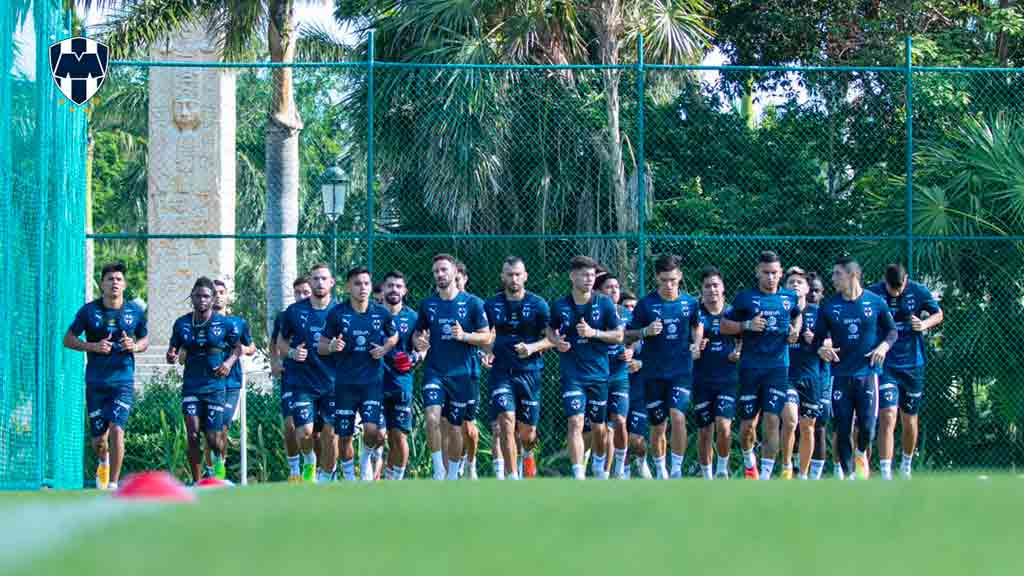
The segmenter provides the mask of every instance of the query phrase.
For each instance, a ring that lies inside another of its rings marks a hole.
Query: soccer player
[[[505,289],[485,302],[485,309],[493,336],[493,362],[489,373],[491,402],[495,407],[499,432],[500,456],[504,463],[503,476],[518,480],[518,449],[516,439],[516,422],[519,422],[518,435],[524,451],[524,459],[532,459],[537,440],[536,428],[540,413],[543,355],[552,345],[545,335],[550,316],[548,304],[541,298],[525,289],[528,276],[524,261],[516,256],[508,256],[503,263],[501,277]]]
[[[606,441],[606,454],[610,448],[614,454],[614,462],[609,461],[607,466],[612,466],[611,472],[614,478],[623,479],[627,476],[625,472],[628,443],[627,419],[629,412],[630,401],[629,364],[632,360],[634,352],[633,347],[622,344],[615,344],[608,347],[609,362],[608,421],[612,429]],[[616,304],[621,326],[623,331],[632,317],[632,312],[619,304],[621,299],[621,288],[618,278],[610,273],[606,273],[598,277],[595,288],[609,297]]]
[[[595,478],[607,478],[605,471],[605,439],[609,368],[608,361],[608,345],[623,343],[623,332],[614,303],[604,294],[594,292],[597,263],[587,256],[575,256],[570,262],[571,293],[552,303],[547,336],[559,353],[562,396],[567,422],[567,443],[574,478],[585,479],[583,428],[585,410],[592,426],[593,448],[592,468]]]
[[[821,412],[821,361],[812,345],[817,320],[818,306],[808,301],[810,286],[807,273],[803,269],[793,266],[786,271],[786,288],[797,294],[799,307],[802,315],[802,327],[798,342],[791,342],[789,346],[789,372],[790,386],[796,390],[799,398],[800,468],[800,478],[806,480],[812,472],[811,467],[815,466],[814,474],[820,474],[821,465],[816,465],[811,461],[814,448],[816,422]],[[783,478],[789,479],[792,474],[792,456],[794,448],[794,438],[784,423],[783,446]]]
[[[311,296],[293,304],[285,310],[277,345],[288,349],[284,364],[286,377],[292,392],[292,418],[296,429],[295,435],[303,460],[300,474],[299,456],[289,457],[290,482],[314,483],[333,480],[336,472],[336,444],[333,425],[335,416],[335,367],[316,352],[321,335],[325,329],[330,311],[335,305],[332,296],[335,280],[327,264],[317,264],[309,272]],[[314,420],[318,414],[324,422],[320,434],[321,458],[319,474],[314,449]]]
[[[281,310],[275,317],[270,341],[269,352],[272,377],[278,381],[280,386],[280,406],[283,423],[285,452],[288,459],[299,457],[299,446],[296,439],[294,422],[291,413],[291,401],[292,393],[285,377],[282,359],[287,351],[278,345],[279,336],[285,311]],[[296,303],[309,297],[312,293],[308,278],[299,276],[293,283],[293,296]],[[292,482],[300,478],[296,475]]]
[[[448,457],[447,479],[457,480],[463,452],[462,424],[471,400],[478,394],[478,384],[472,377],[477,347],[488,346],[491,335],[481,299],[460,291],[455,281],[455,258],[448,254],[437,254],[433,260],[432,268],[437,292],[422,302],[419,309],[414,339],[414,347],[419,353],[430,349],[424,373],[423,398],[428,441],[433,465],[433,479],[445,480],[445,455],[442,450],[441,422],[442,414],[447,421],[448,439]]]
[[[734,319],[742,323],[743,353],[740,360],[739,371],[740,386],[738,407],[741,419],[740,437],[746,478],[770,480],[780,443],[780,416],[786,403],[796,404],[796,398],[789,398],[788,374],[789,358],[788,341],[798,336],[801,326],[800,314],[796,294],[779,286],[782,275],[782,269],[778,255],[771,251],[762,251],[756,268],[757,286],[740,292],[733,300]],[[753,451],[756,435],[756,427],[761,412],[764,412],[764,440],[760,475]]]
[[[226,283],[219,279],[214,279],[215,291],[215,298],[213,308],[215,313],[225,316],[229,321],[234,322],[236,326],[243,356],[252,356],[256,351],[248,324],[245,320],[240,317],[231,315],[229,307],[227,287]],[[234,419],[238,408],[243,379],[241,361],[236,361],[233,366],[228,379],[225,396],[225,410],[222,418],[223,428],[221,436],[222,443],[227,449],[227,431],[229,426]],[[207,476],[219,476],[219,470],[207,470]],[[206,446],[205,461],[210,462],[209,446]]]
[[[101,297],[86,304],[79,309],[63,340],[63,345],[70,349],[86,353],[86,400],[92,446],[98,461],[96,472],[96,487],[101,490],[117,488],[124,456],[124,436],[126,423],[133,403],[134,367],[134,354],[148,350],[148,331],[145,313],[139,306],[124,299],[126,266],[121,261],[105,265],[101,272]],[[84,332],[85,340],[79,338]]]
[[[861,269],[856,260],[849,256],[838,259],[831,275],[836,293],[820,307],[813,344],[822,360],[833,363],[834,384],[833,407],[838,439],[838,448],[844,472],[853,479],[855,463],[857,475],[862,479],[870,477],[866,452],[874,436],[877,414],[878,376],[889,350],[897,340],[898,332],[885,300],[861,286]],[[855,415],[858,423],[856,446],[851,447],[851,431]]]
[[[364,267],[356,267],[347,272],[346,279],[349,300],[334,307],[329,313],[324,331],[320,334],[318,350],[319,354],[335,364],[335,395],[336,413],[335,430],[340,439],[340,454],[344,480],[355,481],[353,437],[357,410],[363,424],[364,450],[376,450],[379,439],[377,425],[382,402],[383,359],[397,343],[398,339],[392,315],[385,306],[370,301],[372,282],[369,271]],[[361,471],[362,481],[374,481],[375,468],[364,461]]]
[[[398,340],[391,353],[386,357],[383,382],[383,404],[384,420],[390,424],[387,430],[388,458],[385,480],[402,480],[408,463],[409,453],[408,437],[412,429],[412,407],[413,367],[423,362],[426,352],[420,353],[412,349],[412,336],[418,317],[416,312],[404,304],[407,288],[405,276],[399,271],[390,271],[384,276],[383,287],[385,304],[394,319]]]
[[[698,441],[698,455],[700,462],[702,477],[706,479],[729,477],[729,456],[731,448],[732,424],[735,415],[738,384],[737,364],[740,354],[736,337],[723,332],[723,322],[729,319],[733,311],[725,304],[725,290],[721,272],[716,267],[708,266],[701,271],[701,320],[703,327],[702,353],[694,366],[694,383],[693,398],[695,423],[699,430]],[[717,456],[717,471],[713,471],[712,454],[714,445]]]
[[[236,324],[212,310],[215,297],[215,285],[208,277],[201,277],[195,282],[191,294],[193,312],[179,317],[174,323],[166,360],[170,365],[178,362],[180,354],[185,356],[182,395],[182,406],[188,444],[188,457],[194,483],[201,479],[202,452],[200,444],[200,432],[204,432],[206,443],[210,447],[217,478],[224,479],[224,446],[221,435],[227,382],[231,369],[242,353]]]
[[[891,263],[885,270],[884,281],[871,285],[867,289],[883,297],[886,301],[897,327],[898,339],[886,358],[880,388],[878,438],[878,454],[882,479],[892,479],[891,467],[894,450],[894,435],[898,408],[902,425],[902,441],[903,457],[901,465],[901,475],[909,480],[912,472],[912,461],[918,437],[918,415],[922,402],[924,388],[925,346],[924,332],[943,322],[943,313],[936,299],[926,286],[908,279],[906,270],[899,263]]]
[[[643,387],[643,381],[640,377],[642,363],[639,359],[642,343],[638,341],[629,346],[633,351],[633,357],[628,364],[629,380],[630,385],[629,396],[630,403],[627,424],[629,439],[628,453],[631,461],[630,465],[626,467],[625,475],[628,479],[634,466],[642,479],[649,479],[653,477],[646,457],[647,451],[647,439],[649,432]],[[630,319],[638,301],[635,295],[630,292],[623,292],[620,300]]]
[[[700,344],[703,338],[703,327],[700,321],[700,308],[696,299],[680,291],[679,287],[682,277],[679,257],[672,254],[661,254],[655,261],[655,275],[658,288],[640,300],[635,309],[627,333],[628,341],[644,340],[640,355],[650,436],[656,475],[660,479],[681,478],[687,442],[686,411],[690,403],[693,384],[693,361],[700,357]],[[664,440],[666,433],[666,419],[670,419],[672,424],[670,470],[666,470]]]
[[[827,456],[826,429],[832,413],[832,380],[830,364],[826,362],[821,362],[820,367],[821,372],[819,404],[820,408],[818,415],[815,421],[815,436],[809,473],[810,479],[821,480]],[[807,298],[808,303],[819,307],[824,299],[824,286],[817,272],[808,272],[809,292]],[[841,467],[836,459],[836,467],[841,474]]]

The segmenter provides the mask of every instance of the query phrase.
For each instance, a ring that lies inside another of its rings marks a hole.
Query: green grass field
[[[1007,475],[986,480],[963,476],[918,478],[911,482],[746,482],[742,481],[612,482],[553,480],[499,483],[492,481],[445,483],[414,481],[368,485],[301,486],[271,485],[202,493],[198,502],[131,511],[103,519],[81,533],[20,556],[17,564],[0,567],[0,573],[19,575],[106,575],[177,576],[184,574],[248,575],[391,574],[603,574],[696,573],[772,575],[779,574],[939,574],[1019,574],[1018,560],[1024,514],[1024,479]],[[63,494],[0,495],[0,519],[25,502],[53,510],[110,496],[84,492],[76,497]]]

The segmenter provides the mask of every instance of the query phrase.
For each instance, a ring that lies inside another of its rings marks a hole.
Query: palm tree
[[[706,25],[709,7],[704,0],[614,0],[572,1],[523,0],[466,4],[452,0],[429,0],[414,3],[394,1],[360,5],[338,1],[335,14],[341,23],[375,30],[379,58],[410,62],[488,64],[598,64],[616,66],[633,60],[620,54],[642,34],[648,42],[647,55],[650,62],[681,63],[700,59],[712,36]],[[429,206],[444,206],[452,229],[468,230],[468,216],[479,203],[497,199],[496,189],[511,170],[533,168],[501,164],[503,149],[516,131],[536,128],[510,125],[499,121],[525,80],[510,72],[444,72],[434,75],[435,82],[415,104],[443,109],[449,122],[436,125],[438,137],[453,155],[463,151],[459,159],[471,166],[461,183],[438,177],[425,188],[437,191]],[[613,232],[624,233],[634,230],[636,185],[629,185],[639,171],[635,159],[627,179],[624,138],[621,126],[621,69],[609,68],[601,70],[604,109],[603,144],[595,151],[602,161],[610,194]],[[581,160],[556,147],[552,155],[545,157],[533,177],[542,193],[541,206],[550,206],[549,191],[560,184],[550,184],[561,158],[578,164]],[[604,224],[595,216],[602,201],[590,194],[567,204],[577,207],[577,231],[596,232]],[[584,76],[564,71],[549,75],[549,81],[566,85],[562,98],[580,97],[590,89]],[[614,257],[620,270],[630,270],[625,243],[619,243]],[[409,123],[409,99],[402,94],[404,106],[393,106],[399,121]],[[379,108],[386,124],[388,107],[385,101]],[[473,120],[468,126],[462,112],[467,112]],[[380,94],[391,94],[383,82]],[[588,99],[583,98],[574,105],[583,106]]]
[[[113,15],[101,31],[100,36],[109,43],[115,58],[143,53],[156,42],[191,26],[206,26],[222,45],[222,57],[228,61],[253,60],[261,43],[269,48],[271,62],[289,63],[294,61],[297,37],[294,16],[295,0],[253,0],[242,2],[226,0],[78,0],[84,7],[114,8]],[[291,67],[275,67],[271,72],[273,87],[265,131],[266,181],[266,234],[296,234],[298,229],[299,137],[303,124],[295,104]],[[272,316],[285,305],[297,270],[296,240],[292,238],[267,239],[267,326],[271,325]],[[265,29],[266,37],[259,36]]]

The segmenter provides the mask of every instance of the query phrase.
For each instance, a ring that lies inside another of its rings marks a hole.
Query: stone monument
[[[236,181],[236,119],[235,72],[220,68],[151,67],[149,71],[148,230],[150,234],[231,234],[235,233]],[[148,317],[151,345],[162,354],[167,345],[174,319],[190,310],[188,296],[195,280],[201,276],[225,279],[230,289],[234,286],[235,239],[149,239],[147,249]],[[153,61],[216,62],[220,54],[215,40],[200,26],[188,29],[156,45],[150,54]]]

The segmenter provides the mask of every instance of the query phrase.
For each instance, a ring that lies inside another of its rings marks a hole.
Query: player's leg
[[[110,459],[110,473],[108,489],[117,489],[125,454],[125,432],[127,423],[132,407],[134,399],[133,383],[126,383],[118,387],[111,407],[108,432],[108,447]]]
[[[799,396],[795,385],[792,382],[790,387],[786,389],[785,401],[781,414],[781,450],[782,454],[780,475],[782,479],[793,479],[793,455],[795,446],[798,423],[799,405]]]
[[[295,390],[293,394],[293,400],[291,404],[293,421],[295,426],[295,440],[302,458],[301,480],[307,483],[314,483],[316,479],[316,466],[317,458],[315,449],[314,428],[317,412],[314,402],[315,397],[310,392]]]
[[[924,380],[924,370],[922,366],[907,373],[902,380],[900,411],[902,429],[901,442],[902,451],[901,474],[903,478],[908,479],[912,476],[912,463],[918,440],[919,430],[919,420],[918,415],[923,402]]]
[[[629,445],[628,452],[633,464],[626,467],[626,478],[630,477],[634,464],[637,468],[637,472],[641,478],[650,479],[652,475],[647,460],[647,437],[649,430],[643,380],[636,374],[630,374],[630,403],[627,426],[629,435]]]
[[[584,441],[583,437],[584,415],[586,407],[586,397],[581,385],[577,382],[563,379],[561,383],[561,388],[564,412],[566,416],[566,443],[573,475],[577,479],[585,479]]]
[[[214,473],[215,477],[222,478],[227,475],[224,467],[226,464],[226,454],[228,447],[228,430],[233,420],[238,408],[241,391],[240,389],[227,389],[225,395],[224,411],[222,417],[222,426],[219,433],[220,437],[220,442],[224,449],[224,457],[220,462],[220,469],[214,462]]]
[[[853,379],[849,377],[834,377],[833,405],[835,432],[834,444],[837,459],[840,463],[844,476],[852,475],[854,470],[853,449],[851,438],[853,425],[854,403]]]
[[[799,419],[800,441],[799,449],[800,463],[800,478],[809,480],[810,476],[816,436],[816,422],[821,410],[820,399],[821,393],[819,380],[808,378],[802,378],[797,383],[800,406]]]
[[[432,476],[434,480],[443,480],[445,476],[444,439],[442,435],[442,423],[441,413],[446,400],[446,394],[440,378],[428,376],[425,380],[422,394],[424,406],[424,416],[427,439],[433,465]]]
[[[110,412],[109,406],[112,402],[111,394],[107,391],[94,386],[86,386],[86,400],[92,448],[97,458],[96,479],[96,489],[104,490],[108,489],[111,478],[111,462],[109,438],[110,423],[108,419]]]
[[[392,396],[385,418],[390,424],[388,431],[389,445],[389,460],[391,464],[391,480],[402,480],[408,465],[409,452],[408,437],[412,429],[412,391],[403,389],[399,393]]]
[[[363,434],[363,450],[375,452],[379,445],[379,429],[378,424],[380,420],[380,393],[375,393],[371,384],[359,409],[361,417],[364,423]],[[361,479],[365,482],[372,482],[376,477],[376,469],[372,464],[365,469],[361,469]]]
[[[785,380],[780,384],[775,382],[775,370],[759,370],[759,395],[761,400],[763,440],[761,448],[761,463],[759,475],[760,480],[770,480],[774,467],[775,460],[779,452],[780,440],[781,413],[785,404],[786,392],[786,384]]]
[[[477,455],[479,444],[479,431],[476,421],[477,408],[479,395],[479,391],[477,386],[474,398],[467,402],[463,417],[462,433],[463,435],[463,461],[461,465],[470,479],[477,479],[478,475],[476,465]]]
[[[586,395],[587,415],[591,423],[592,475],[598,479],[607,479],[606,464],[608,456],[607,445],[608,388],[608,382],[589,382],[583,387]]]
[[[873,374],[856,380],[856,394],[854,398],[857,419],[860,424],[856,438],[856,467],[860,479],[867,479],[870,475],[867,451],[874,439],[878,415],[878,375]]]
[[[698,439],[697,443],[698,455],[698,460],[701,470],[702,477],[709,480],[713,478],[713,448],[714,422],[711,392],[709,384],[700,382],[695,385],[693,400],[694,423],[698,430]]]
[[[358,401],[351,392],[343,390],[340,385],[336,390],[336,409],[334,421],[334,431],[338,438],[338,459],[340,460],[341,476],[344,481],[355,481],[356,477],[354,460],[355,456],[354,440],[356,412],[353,405]]]
[[[630,400],[629,395],[630,387],[628,378],[622,378],[612,382],[610,386],[608,410],[610,426],[609,439],[609,449],[613,455],[608,462],[611,477],[620,479],[625,478],[625,473],[628,444],[628,434],[627,419],[629,412]]]
[[[738,407],[740,419],[740,445],[743,458],[745,477],[749,479],[758,479],[757,461],[754,452],[754,448],[756,441],[756,428],[759,417],[759,399],[757,374],[754,369],[746,368],[741,368],[739,372],[740,385]]]
[[[671,387],[668,381],[652,379],[645,382],[645,395],[649,428],[650,428],[650,446],[655,469],[654,472],[657,479],[668,479],[669,475],[666,463],[667,444],[666,440],[667,420],[669,416],[669,406],[671,402]]]
[[[892,461],[894,453],[894,437],[898,414],[898,409],[900,402],[900,388],[898,384],[899,380],[895,371],[886,368],[879,384],[878,408],[879,412],[878,417],[877,446],[881,478],[887,480],[892,479]]]
[[[201,410],[205,415],[205,420],[203,428],[206,443],[210,448],[215,470],[224,470],[223,460],[224,456],[224,446],[221,435],[223,425],[224,403],[224,389],[209,393],[200,396]],[[217,479],[224,479],[222,475],[216,474]]]
[[[498,379],[492,370],[491,402],[494,414],[494,420],[497,430],[494,442],[498,449],[496,459],[500,459],[502,468],[499,472],[496,468],[495,473],[499,479],[508,478],[515,478],[517,474],[518,448],[515,437],[515,419],[516,401],[513,387],[515,378],[503,379]]]
[[[734,383],[718,393],[716,401],[713,405],[714,409],[713,413],[715,422],[717,466],[716,476],[720,478],[729,478],[729,458],[731,450],[732,426],[736,411],[736,388]]]
[[[464,446],[463,426],[467,408],[473,397],[472,387],[476,384],[469,377],[454,380],[445,380],[446,386],[451,386],[448,402],[443,406],[442,417],[447,418],[447,458],[448,462],[447,475],[448,480],[458,480]]]

